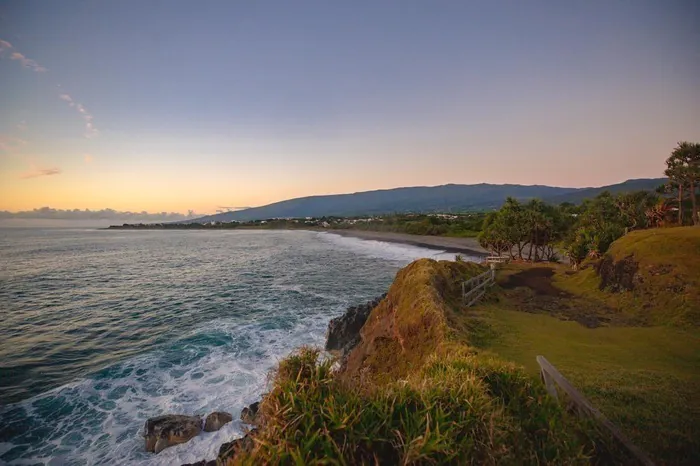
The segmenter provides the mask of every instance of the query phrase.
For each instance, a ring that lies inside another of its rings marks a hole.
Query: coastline
[[[367,240],[404,244],[453,253],[459,253],[481,258],[488,256],[488,252],[479,245],[478,241],[474,238],[462,238],[438,236],[432,236],[414,235],[402,233],[361,230],[324,230],[316,229],[312,231],[322,231],[331,234]]]

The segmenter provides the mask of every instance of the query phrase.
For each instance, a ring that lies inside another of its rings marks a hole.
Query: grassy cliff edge
[[[420,259],[400,271],[387,296],[371,313],[362,331],[362,339],[340,370],[334,370],[333,361],[321,358],[317,349],[303,348],[281,362],[273,377],[271,390],[262,401],[256,430],[249,435],[248,447],[225,460],[227,464],[588,464],[593,453],[587,426],[563,411],[545,392],[541,384],[517,366],[503,361],[486,351],[478,351],[466,344],[452,325],[456,313],[461,313],[458,282],[486,270],[477,264]]]

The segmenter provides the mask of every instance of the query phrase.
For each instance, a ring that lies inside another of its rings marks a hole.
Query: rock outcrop
[[[332,319],[329,323],[325,348],[328,351],[339,351],[342,360],[360,341],[360,331],[372,310],[386,297],[386,293],[384,295],[362,305],[350,307],[342,316]]]
[[[144,427],[145,449],[150,452],[158,453],[167,447],[187,442],[201,432],[202,428],[202,419],[198,416],[174,415],[165,415],[152,418],[147,420]]]
[[[207,432],[212,432],[217,431],[226,424],[232,421],[233,417],[230,413],[224,412],[213,412],[207,416],[205,420],[204,431]]]
[[[252,425],[258,424],[258,418],[257,416],[259,408],[260,403],[259,401],[253,403],[247,407],[245,407],[242,409],[240,417],[241,421],[247,424],[254,424]]]
[[[233,440],[231,442],[227,442],[221,445],[219,451],[217,459],[217,464],[226,464],[228,460],[229,460],[236,456],[240,451],[250,451],[254,445],[254,441],[252,437],[257,431],[257,429],[251,429],[244,437]]]

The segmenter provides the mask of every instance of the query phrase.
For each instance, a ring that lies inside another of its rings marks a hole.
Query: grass
[[[596,313],[595,309],[613,304],[621,307],[614,311],[632,317],[637,309],[624,309],[625,300],[613,299],[595,285],[599,280],[588,270],[572,275],[563,267],[552,267],[554,274],[550,284],[572,293],[561,296],[544,296],[523,288],[501,289],[491,300],[476,307],[468,314],[462,314],[453,327],[460,330],[461,338],[473,346],[493,352],[503,359],[520,363],[531,376],[537,376],[539,369],[534,357],[543,355],[598,408],[654,459],[667,464],[700,464],[700,330],[696,327],[650,326],[625,326],[629,319],[613,319],[596,328],[588,328],[575,321],[580,308],[572,308],[570,301],[580,304],[586,313]],[[502,283],[533,266],[514,264],[505,269],[498,281]],[[559,300],[561,306],[557,312],[542,312],[538,302],[554,308]],[[523,307],[523,292],[532,294],[532,302]]]
[[[588,464],[590,447],[577,433],[577,421],[564,413],[539,385],[514,365],[464,352],[441,357],[432,356],[421,370],[407,378],[382,385],[370,393],[360,392],[340,382],[333,374],[330,361],[319,362],[317,350],[303,349],[282,362],[275,377],[274,388],[260,406],[266,423],[256,436],[254,449],[231,458],[227,464],[544,464]]]
[[[694,327],[700,325],[700,227],[677,227],[671,228],[634,231],[613,243],[602,263],[607,263],[613,284],[624,277],[623,264],[636,268],[632,290],[613,293],[600,289],[601,280],[593,263],[586,264],[585,269],[575,274],[558,274],[554,281],[561,289],[583,297],[590,301],[636,318],[641,325],[668,325]]]
[[[628,464],[631,458],[594,423],[564,411],[545,391],[539,379],[535,356],[543,354],[618,427],[660,464],[700,464],[700,334],[695,317],[696,269],[698,228],[632,233],[613,245],[608,259],[614,280],[633,279],[634,289],[616,294],[604,289],[593,265],[573,274],[564,266],[511,264],[499,272],[500,288],[485,302],[466,311],[461,304],[459,283],[486,270],[483,266],[461,262],[418,260],[400,271],[386,298],[374,309],[362,330],[362,340],[338,371],[331,360],[320,360],[318,350],[304,348],[282,361],[261,404],[260,424],[252,437],[252,447],[224,460],[226,464]],[[682,280],[684,290],[678,291],[676,280]],[[668,311],[671,303],[681,307]]]
[[[589,464],[594,454],[595,439],[590,424],[566,413],[544,390],[541,384],[516,365],[504,361],[490,353],[476,351],[461,340],[453,326],[461,307],[460,282],[487,269],[475,264],[422,259],[411,264],[399,272],[387,296],[372,312],[362,331],[362,340],[339,371],[332,371],[332,361],[319,360],[317,350],[305,348],[282,361],[273,377],[269,394],[261,401],[261,422],[253,436],[255,446],[226,459],[227,464],[574,464]]]

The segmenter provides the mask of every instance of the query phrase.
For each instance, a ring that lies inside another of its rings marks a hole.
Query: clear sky
[[[609,184],[632,178],[662,176],[664,160],[678,140],[700,141],[700,4],[697,0],[490,1],[145,1],[19,1],[0,1],[0,210],[24,210],[38,207],[213,212],[219,206],[256,206],[292,197],[405,186],[479,182],[589,186]]]

